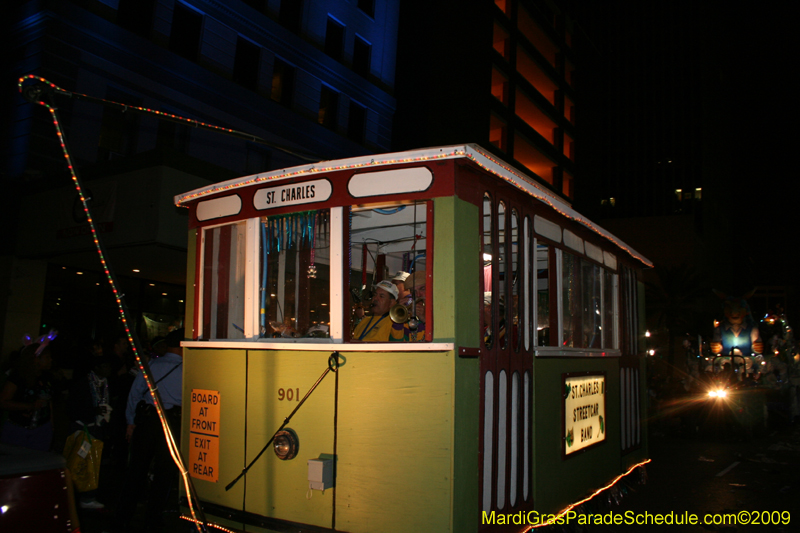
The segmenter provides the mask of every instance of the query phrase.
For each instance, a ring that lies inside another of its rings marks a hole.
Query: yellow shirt
[[[373,342],[399,342],[409,340],[405,337],[403,324],[394,324],[387,314],[380,317],[375,316],[365,317],[359,322],[354,331],[352,337],[352,341]]]

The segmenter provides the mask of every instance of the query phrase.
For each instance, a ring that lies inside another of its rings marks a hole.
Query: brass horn
[[[410,313],[408,309],[404,306],[400,304],[396,304],[390,309],[389,314],[391,320],[396,323],[401,324],[406,323],[409,319]]]

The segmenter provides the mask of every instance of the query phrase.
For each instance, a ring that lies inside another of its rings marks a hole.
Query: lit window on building
[[[615,205],[615,198],[611,197],[613,198],[603,199],[601,201],[601,205],[606,206],[614,207]]]
[[[555,133],[557,125],[535,102],[519,89],[517,89],[516,93],[515,112],[521,119],[551,144],[555,146]]]
[[[490,131],[489,140],[492,145],[505,152],[508,148],[507,143],[508,130],[506,121],[493,113],[490,117]]]
[[[504,14],[508,15],[510,14],[511,2],[510,0],[495,0],[495,4]]]
[[[568,158],[574,162],[574,141],[568,134],[564,133],[563,138],[563,154]]]
[[[562,194],[568,198],[572,198],[573,194],[573,177],[569,174],[563,171],[562,180]]]
[[[555,69],[556,65],[556,58],[558,51],[558,47],[550,40],[542,29],[534,20],[529,11],[521,5],[518,6],[518,28],[527,39]]]
[[[497,67],[493,67],[492,74],[492,87],[491,85],[492,95],[504,104],[508,105],[509,101],[509,82],[507,76],[500,71]]]
[[[509,60],[511,52],[510,39],[510,34],[495,20],[493,34],[493,47],[504,59]]]
[[[541,152],[535,146],[529,139],[518,133],[514,135],[514,142],[513,155],[514,159],[523,165],[529,170],[534,173],[547,183],[553,186],[554,180],[554,170],[557,166],[555,162]]]
[[[517,46],[517,70],[533,87],[553,105],[557,105],[555,97],[558,86],[544,71],[539,65],[523,47]]]
[[[575,124],[574,107],[575,107],[573,101],[569,97],[565,95],[564,98],[564,115],[567,120],[574,125]]]

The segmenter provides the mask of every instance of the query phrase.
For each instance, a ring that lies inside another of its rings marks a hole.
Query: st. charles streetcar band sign
[[[603,442],[606,436],[606,417],[605,410],[606,386],[604,373],[584,373],[563,374],[563,412],[564,416],[563,453],[566,456]]]

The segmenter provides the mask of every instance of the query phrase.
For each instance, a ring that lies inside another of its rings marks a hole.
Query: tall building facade
[[[565,2],[546,0],[489,0],[485,1],[450,1],[403,6],[398,58],[398,110],[394,137],[399,148],[408,148],[470,142],[480,144],[569,201],[573,199],[577,169],[576,141],[579,100],[577,66],[579,62],[577,49],[584,45],[584,39]]]
[[[96,323],[93,301],[109,299],[98,259],[81,213],[50,115],[43,107],[28,102],[18,93],[15,80],[32,73],[68,91],[130,106],[126,109],[59,95],[52,96],[76,167],[92,199],[90,203],[110,260],[139,314],[151,309],[155,321],[179,317],[185,266],[185,218],[172,207],[172,195],[228,178],[322,160],[389,151],[396,105],[394,93],[399,0],[33,0],[16,2],[5,22],[11,61],[4,75],[15,83],[5,83],[3,145],[7,151],[2,178],[8,194],[3,201],[3,221],[9,237],[0,262],[0,333],[5,354],[23,333],[33,334],[40,316],[51,325],[69,326],[71,315]],[[161,119],[137,110],[152,110],[254,135],[252,141]],[[83,301],[69,313],[61,310],[78,300]]]

